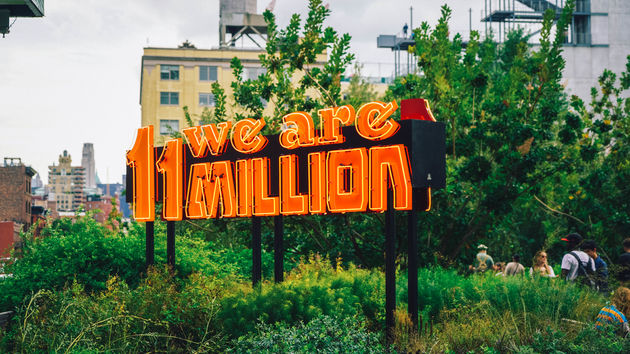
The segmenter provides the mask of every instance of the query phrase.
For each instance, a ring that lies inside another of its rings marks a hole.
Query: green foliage
[[[89,292],[105,290],[108,277],[115,276],[133,288],[137,286],[145,267],[145,233],[143,225],[135,222],[126,234],[121,231],[114,231],[96,222],[91,215],[74,219],[60,219],[45,227],[40,238],[34,238],[30,235],[24,235],[25,243],[18,258],[5,270],[14,276],[0,281],[0,308],[10,309],[21,304],[25,298],[41,289],[58,290],[69,284],[76,282]],[[233,247],[220,247],[197,237],[188,230],[179,230],[176,239],[176,274],[182,279],[196,272],[219,278],[232,278],[247,279],[251,276],[252,258],[252,250],[241,246]],[[159,265],[166,265],[166,232],[164,223],[155,221],[155,262]],[[268,278],[272,276],[273,266],[273,255],[267,252],[262,253],[263,276]],[[294,264],[287,260],[286,265],[288,271]]]
[[[129,236],[111,231],[88,216],[72,220],[68,218],[56,220],[42,230],[42,237],[34,238],[30,235],[24,235],[24,244],[19,258],[7,268],[7,272],[12,273],[13,277],[3,280],[0,284],[0,306],[4,309],[9,309],[21,303],[25,297],[42,289],[60,289],[76,280],[88,291],[105,290],[108,277],[115,275],[132,285],[137,285],[140,274],[144,267],[144,244],[138,236],[142,229],[139,224],[134,224]]]
[[[239,338],[232,350],[237,353],[339,353],[343,352],[350,353],[383,353],[385,349],[380,342],[380,336],[374,333],[368,332],[360,320],[353,318],[335,318],[327,316],[320,316],[305,324],[301,322],[294,326],[288,326],[283,323],[277,323],[273,325],[262,323],[256,328],[256,332]]]
[[[288,26],[282,30],[277,27],[275,17],[269,10],[264,13],[268,34],[265,52],[259,56],[262,66],[266,69],[266,73],[254,79],[243,80],[243,67],[238,58],[232,58],[231,65],[235,79],[231,84],[234,102],[240,110],[236,113],[237,119],[247,117],[264,118],[266,124],[265,133],[277,133],[280,129],[281,119],[285,114],[296,111],[304,111],[313,113],[324,106],[335,106],[341,101],[340,86],[341,77],[354,56],[348,53],[350,38],[348,34],[340,35],[330,27],[324,28],[323,22],[331,12],[323,5],[321,0],[309,0],[309,11],[302,29],[302,18],[297,14],[293,15]],[[264,102],[273,103],[274,110],[272,116],[264,116]],[[327,54],[327,50],[329,55],[324,63],[318,62],[318,56]],[[310,97],[314,93],[319,97]]]
[[[166,347],[170,351],[217,351],[221,346],[221,334],[214,321],[218,305],[215,300],[220,296],[224,285],[214,279],[196,274],[180,284],[165,270],[152,270],[136,289],[130,290],[126,283],[114,277],[109,279],[105,290],[96,294],[87,293],[79,283],[75,282],[66,290],[55,292],[44,290],[37,292],[18,313],[19,318],[13,326],[11,336],[13,343],[5,339],[3,346],[13,345],[12,350],[25,352],[94,351],[136,352],[163,351]]]
[[[344,95],[343,105],[351,105],[357,110],[362,104],[373,101],[378,99],[374,90],[373,85],[368,82],[362,75],[362,70],[363,66],[359,62],[355,62],[353,68],[353,74],[350,78],[348,87]]]
[[[630,342],[625,338],[610,331],[600,331],[595,329],[593,325],[589,325],[578,332],[577,335],[568,335],[565,333],[548,328],[542,331],[538,331],[533,337],[532,343],[528,345],[523,345],[516,348],[515,352],[523,354],[528,353],[627,353],[630,349]]]
[[[295,270],[291,272],[283,283],[275,284],[266,284],[253,290],[240,290],[222,299],[222,309],[218,316],[227,333],[235,337],[243,335],[254,330],[255,324],[259,321],[271,324],[282,322],[291,325],[301,322],[307,322],[322,315],[337,316],[341,318],[356,317],[364,318],[374,325],[383,320],[384,286],[382,274],[374,272],[352,268],[346,271],[336,271],[327,261],[312,257],[305,263],[299,264]]]

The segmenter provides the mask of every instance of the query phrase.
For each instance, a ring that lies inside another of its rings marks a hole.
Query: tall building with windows
[[[63,154],[59,156],[59,164],[55,165],[49,166],[49,179],[48,183],[49,193],[49,200],[56,201],[57,211],[76,211],[80,206],[85,204],[86,201],[84,191],[86,181],[85,172],[85,168],[81,166],[71,166],[72,161],[71,157],[65,149]]]
[[[4,164],[0,166],[0,257],[7,257],[12,249],[20,246],[21,240],[19,232],[28,230],[31,224],[32,216],[31,210],[32,206],[31,181],[36,172],[33,168],[24,165],[20,158],[4,158]]]
[[[94,147],[92,143],[84,143],[82,152],[82,156],[81,165],[85,170],[85,184],[86,188],[96,188],[96,176],[94,154]]]
[[[213,49],[179,48],[145,48],[142,63],[140,102],[142,113],[141,126],[154,125],[154,141],[155,145],[162,145],[173,132],[180,131],[184,126],[185,121],[183,107],[187,106],[195,123],[205,109],[212,109],[215,105],[215,99],[211,91],[211,83],[218,82],[226,91],[226,95],[230,96],[230,84],[234,79],[230,66],[230,62],[233,57],[238,57],[244,66],[243,79],[254,79],[265,72],[257,57],[264,52],[258,49],[235,49],[231,48]]]

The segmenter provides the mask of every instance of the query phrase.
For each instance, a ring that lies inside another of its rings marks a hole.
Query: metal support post
[[[146,237],[145,250],[145,259],[147,268],[154,264],[154,221],[150,221],[145,223],[145,233]]]
[[[386,299],[385,303],[386,309],[386,333],[388,343],[393,343],[395,326],[394,313],[396,306],[396,294],[395,271],[396,247],[396,236],[395,213],[393,207],[393,194],[390,187],[387,192],[387,209],[385,213],[385,235],[386,263],[385,261]]]
[[[175,266],[175,221],[167,221],[167,264],[174,268]]]
[[[421,198],[418,197],[418,193],[422,191],[414,188],[412,192],[412,196],[413,200],[412,204],[412,208],[408,213],[408,313],[411,320],[414,325],[414,329],[418,330],[418,248],[417,225],[417,208],[420,207],[419,203]]]
[[[254,287],[261,281],[262,277],[262,272],[261,249],[262,248],[261,241],[261,221],[260,217],[252,216],[252,246],[252,283]]]
[[[278,283],[283,281],[283,274],[284,270],[283,263],[284,257],[283,234],[284,228],[282,215],[274,216],[274,281]]]

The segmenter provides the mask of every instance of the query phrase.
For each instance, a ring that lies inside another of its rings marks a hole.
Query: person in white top
[[[569,281],[575,280],[578,276],[580,265],[584,268],[584,271],[593,273],[595,272],[594,261],[584,252],[579,250],[579,247],[583,239],[578,233],[572,233],[561,239],[561,240],[567,242],[567,248],[569,252],[563,256],[561,266],[561,277]]]
[[[555,274],[553,268],[548,265],[547,254],[545,251],[541,250],[536,253],[533,260],[533,265],[529,271],[530,276],[533,276],[535,274],[544,277],[549,277],[554,278]]]

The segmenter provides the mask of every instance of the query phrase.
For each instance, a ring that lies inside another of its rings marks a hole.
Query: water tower
[[[4,38],[5,34],[8,34],[12,24],[9,23],[9,18],[12,17],[16,18],[19,17],[44,17],[44,0],[0,0],[0,32]]]
[[[220,47],[235,46],[236,41],[246,36],[260,48],[264,48],[256,40],[256,38],[263,43],[266,41],[267,27],[263,15],[256,13],[257,7],[257,0],[220,0],[220,18],[219,25]]]

